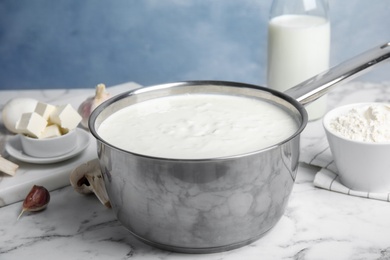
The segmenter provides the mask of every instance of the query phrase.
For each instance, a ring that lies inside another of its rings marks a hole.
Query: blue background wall
[[[90,0],[77,1],[73,0],[1,0],[0,5],[0,89],[67,88],[92,87],[101,82],[111,85],[132,81],[145,85],[192,79],[216,79],[237,81],[264,85],[266,81],[267,23],[271,0],[109,0],[94,1]],[[332,34],[332,45],[331,64],[334,65],[370,48],[390,40],[390,1],[386,0],[329,0],[331,12]],[[359,78],[361,80],[378,82],[390,81],[390,65],[386,65]]]

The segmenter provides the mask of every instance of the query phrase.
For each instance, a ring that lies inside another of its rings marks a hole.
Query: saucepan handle
[[[303,105],[306,105],[314,101],[327,93],[336,86],[342,83],[344,83],[357,77],[371,70],[379,64],[390,60],[390,42],[379,46],[369,50],[327,70],[320,74],[311,78],[284,92],[286,94],[294,98]]]

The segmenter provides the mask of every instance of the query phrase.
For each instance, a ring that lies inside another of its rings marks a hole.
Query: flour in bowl
[[[358,107],[352,108],[345,113],[331,120],[329,125],[332,130],[342,136],[349,139],[359,141],[375,143],[390,142],[390,106],[383,104],[368,104]]]

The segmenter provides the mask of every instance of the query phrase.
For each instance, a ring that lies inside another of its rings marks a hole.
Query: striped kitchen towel
[[[317,187],[344,194],[372,199],[381,200],[390,202],[390,193],[385,192],[381,193],[367,192],[363,192],[350,189],[341,183],[339,177],[337,173],[337,168],[334,162],[327,140],[325,136],[322,137],[306,140],[301,152],[300,161],[310,165],[318,166],[320,169],[316,174],[313,183]]]

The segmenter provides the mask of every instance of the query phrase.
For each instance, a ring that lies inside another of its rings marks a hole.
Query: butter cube
[[[38,102],[35,108],[35,110],[34,112],[38,113],[40,115],[48,121],[51,114],[55,111],[56,107],[52,105],[40,102]]]
[[[52,125],[50,125],[45,128],[41,136],[41,138],[49,138],[58,137],[62,135],[60,129],[58,125],[54,124]]]
[[[81,122],[82,118],[74,108],[69,104],[66,105],[58,106],[57,106],[55,111],[51,114],[49,119],[51,123],[53,123],[59,125],[64,134],[76,128],[79,123]]]
[[[31,112],[33,113],[24,113],[16,124],[16,129],[18,133],[25,134],[29,136],[37,138],[41,138],[41,136],[47,124],[47,120],[40,115],[35,112]]]

